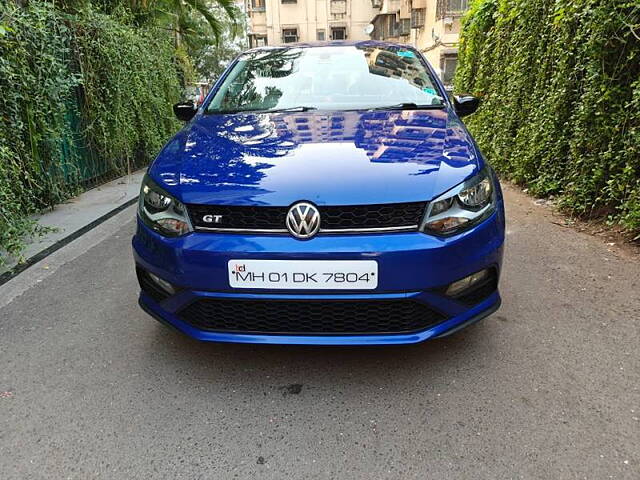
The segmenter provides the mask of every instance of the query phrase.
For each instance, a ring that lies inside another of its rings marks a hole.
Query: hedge
[[[10,255],[20,255],[25,237],[38,231],[30,215],[61,202],[101,177],[121,173],[152,158],[178,126],[171,113],[171,106],[180,96],[179,74],[173,56],[174,49],[167,32],[131,26],[127,21],[95,12],[89,5],[83,11],[70,14],[58,11],[52,2],[31,0],[26,8],[11,2],[0,2],[0,265]]]
[[[488,160],[503,174],[541,196],[558,195],[561,206],[578,216],[605,217],[612,223],[618,222],[637,233],[640,229],[640,2],[612,0],[474,0],[464,19],[455,84],[457,90],[474,93],[482,98],[482,107],[467,122]]]

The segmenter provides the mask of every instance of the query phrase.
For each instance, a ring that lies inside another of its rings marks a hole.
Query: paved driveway
[[[157,323],[139,309],[129,243],[134,227],[131,208],[0,287],[0,478],[109,478],[272,478],[276,479],[341,478],[497,479],[506,478],[640,478],[640,262],[598,239],[552,223],[549,213],[521,194],[507,188],[509,226],[504,275],[502,279],[503,307],[494,316],[452,337],[410,347],[376,348],[318,348],[199,344]]]

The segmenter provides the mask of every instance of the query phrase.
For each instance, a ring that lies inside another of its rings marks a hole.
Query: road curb
[[[0,287],[18,275],[76,239],[95,228],[110,218],[137,202],[138,196],[128,200],[122,204],[65,237],[40,252],[29,258],[23,263],[17,265],[8,271],[0,275]]]

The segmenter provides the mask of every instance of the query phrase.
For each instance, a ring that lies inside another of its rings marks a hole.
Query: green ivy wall
[[[481,109],[466,121],[487,158],[502,174],[542,196],[559,195],[562,206],[573,213],[584,216],[607,217],[610,222],[619,222],[633,231],[640,232],[640,1],[592,0],[474,0],[464,20],[455,90],[473,93],[483,98]]]
[[[25,9],[12,2],[0,2],[0,265],[7,255],[19,255],[25,236],[37,233],[36,225],[28,219],[31,214],[61,202],[88,185],[148,162],[178,127],[170,108],[180,96],[179,74],[173,56],[174,50],[167,32],[133,27],[125,20],[94,12],[89,6],[80,13],[70,15],[57,11],[51,2],[31,0]]]

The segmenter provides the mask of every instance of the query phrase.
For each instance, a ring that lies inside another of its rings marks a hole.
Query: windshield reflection
[[[305,48],[274,48],[252,51],[241,56],[216,93],[207,108],[207,114],[266,111],[280,109],[307,108],[327,111],[365,109],[409,103],[427,106],[444,106],[443,98],[438,94],[436,83],[416,52],[408,48],[365,45],[351,46],[332,46]]]

